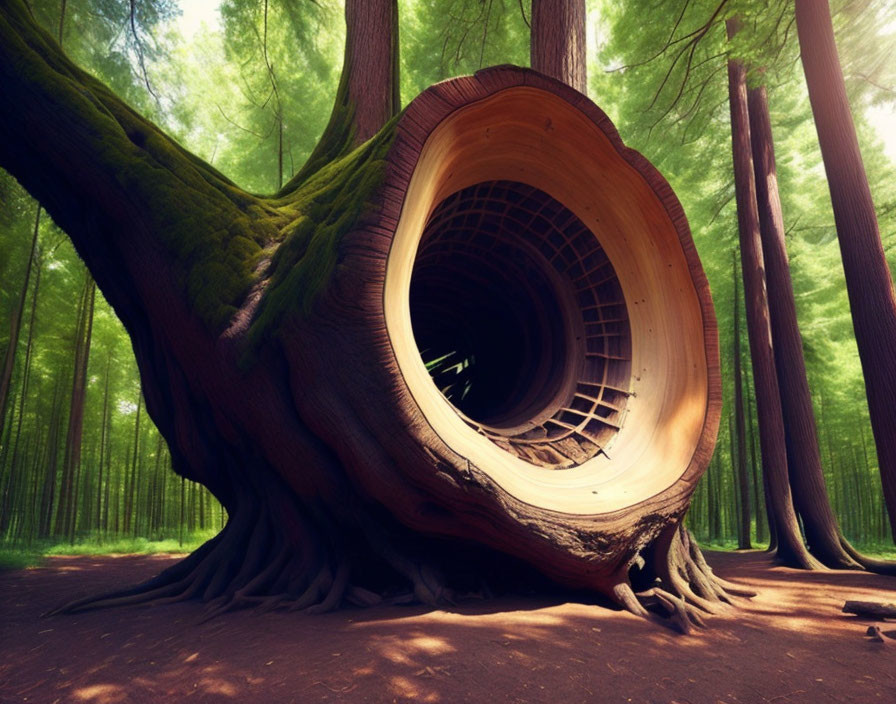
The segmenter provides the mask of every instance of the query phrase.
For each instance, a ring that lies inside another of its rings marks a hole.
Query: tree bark
[[[785,240],[782,208],[778,191],[773,141],[765,87],[759,86],[748,91],[751,143],[762,248],[769,303],[771,328],[787,446],[788,468],[794,503],[803,525],[810,550],[822,563],[833,568],[856,568],[857,564],[842,548],[842,538],[836,517],[832,509],[824,480],[816,424],[807,377]]]
[[[9,337],[0,374],[0,428],[5,424],[6,411],[14,366],[16,350],[18,345],[20,327],[26,299],[38,239],[40,219],[42,207],[38,205],[35,217],[32,239],[21,290],[15,307],[10,317],[10,326]]]
[[[95,293],[95,284],[89,272],[85,272],[85,282],[79,309],[78,321],[73,342],[73,372],[62,478],[54,530],[55,534],[73,538],[77,508],[75,499],[80,466],[84,407],[86,397],[87,367],[92,333]]]
[[[750,493],[747,469],[746,436],[746,424],[743,395],[743,384],[741,364],[741,354],[739,288],[737,276],[737,252],[733,250],[734,322],[734,335],[733,348],[735,395],[734,399],[736,440],[736,479],[738,483],[740,500],[738,519],[738,549],[751,549]]]
[[[282,190],[286,192],[294,190],[325,165],[343,156],[372,137],[394,116],[401,110],[399,71],[400,67],[397,0],[345,0],[346,36],[343,69],[331,117],[320,140],[306,163]]]
[[[680,205],[667,183],[642,156],[624,146],[610,120],[578,91],[532,71],[505,66],[432,86],[366,143],[309,167],[273,198],[249,194],[184,150],[66,59],[17,0],[9,0],[0,14],[0,86],[11,99],[0,105],[0,129],[15,138],[0,142],[0,164],[11,170],[65,228],[131,336],[143,383],[145,409],[168,442],[175,472],[210,489],[229,514],[223,531],[181,563],[140,587],[69,604],[68,611],[146,601],[197,598],[210,603],[210,613],[253,604],[325,611],[346,602],[366,604],[404,592],[423,602],[439,604],[486,581],[533,579],[533,567],[555,582],[604,594],[639,616],[665,615],[684,631],[741,589],[714,577],[681,522],[694,488],[712,455],[721,405],[717,334],[709,290]],[[496,305],[536,326],[520,333],[522,353],[511,377],[501,365],[479,383],[513,382],[486,410],[462,412],[428,372],[416,335],[441,343],[449,324],[465,326],[456,339],[491,340],[476,359],[491,357]],[[529,250],[482,218],[511,210]],[[537,360],[557,358],[562,379]],[[342,86],[355,80],[349,60]],[[472,226],[448,227],[456,215]]]
[[[587,75],[586,30],[585,23],[586,17],[585,0],[533,0],[532,7],[530,49],[532,68],[567,84],[582,93],[587,93]]]
[[[848,102],[827,0],[796,0],[795,11],[802,61],[832,201],[857,345],[864,375],[870,416],[893,539],[896,540],[896,354],[896,292],[883,249],[875,211]]]
[[[21,385],[21,391],[16,419],[14,436],[11,429],[13,449],[9,465],[9,471],[3,486],[2,500],[0,500],[0,535],[5,534],[9,524],[11,508],[16,504],[12,500],[16,485],[19,462],[17,456],[30,378],[36,307],[40,288],[41,268],[40,258],[38,254],[34,286],[31,299],[28,334],[26,343]],[[27,286],[31,269],[35,261],[35,248],[41,208],[38,207],[35,223],[35,229],[25,282],[22,292],[23,298],[27,293]],[[7,354],[13,356],[17,346],[11,337]],[[18,324],[14,322],[16,341],[18,337]],[[25,302],[21,300],[17,314],[21,317],[21,307]],[[5,416],[0,412],[0,426]]]
[[[778,558],[785,564],[809,569],[821,566],[807,551],[801,537],[794,508],[789,479],[783,418],[772,343],[754,175],[752,164],[745,69],[740,61],[728,59],[729,101],[730,105],[734,174],[748,332],[753,370],[763,470],[768,480],[770,514],[773,514]],[[737,21],[729,20],[727,24],[729,39],[737,30]]]

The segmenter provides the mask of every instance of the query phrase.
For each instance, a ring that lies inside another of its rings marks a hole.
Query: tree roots
[[[617,604],[635,615],[675,628],[685,634],[691,633],[695,627],[705,627],[704,615],[717,613],[731,604],[734,597],[753,597],[755,593],[739,585],[734,584],[714,575],[689,532],[680,524],[666,529],[652,546],[650,560],[638,559],[631,572],[620,575],[614,584],[610,595]],[[640,591],[635,591],[633,583],[650,585]]]
[[[377,540],[365,540],[376,553],[387,575],[379,574],[373,585],[354,583],[353,578],[365,576],[371,562],[369,554],[365,560],[353,559],[353,554],[342,545],[326,543],[320,535],[339,535],[337,530],[324,530],[308,521],[301,521],[301,530],[296,530],[297,516],[291,516],[289,537],[261,510],[244,510],[234,514],[220,534],[186,558],[155,577],[137,586],[72,601],[49,612],[44,616],[77,613],[97,609],[136,605],[158,605],[198,599],[208,605],[201,621],[206,621],[229,611],[250,607],[260,611],[279,609],[317,614],[334,610],[346,603],[366,607],[388,601],[392,603],[419,602],[434,606],[451,604],[452,593],[445,585],[439,572],[427,564],[402,553],[396,544]]]
[[[316,614],[332,611],[346,603],[365,608],[382,603],[421,603],[433,606],[453,605],[455,596],[440,571],[418,556],[415,550],[374,527],[363,531],[367,550],[378,558],[372,562],[369,553],[363,560],[340,544],[327,544],[319,538],[320,528],[305,521],[298,532],[294,516],[289,537],[260,509],[236,512],[222,532],[192,554],[154,578],[135,587],[73,601],[46,614],[72,614],[96,609],[144,604],[157,605],[196,599],[207,604],[201,623],[235,609],[250,608],[262,612],[280,609]],[[678,524],[665,530],[646,552],[646,559],[639,555],[607,591],[611,599],[631,613],[685,633],[705,625],[704,617],[729,606],[734,596],[754,596],[751,591],[715,576],[688,531]],[[381,566],[377,578],[370,580],[372,563]]]

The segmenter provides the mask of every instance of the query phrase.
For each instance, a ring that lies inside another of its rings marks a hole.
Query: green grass
[[[0,571],[22,569],[41,566],[45,557],[59,556],[130,554],[186,553],[191,552],[213,537],[217,531],[211,530],[186,534],[182,543],[176,538],[152,540],[142,537],[122,537],[104,538],[98,535],[85,536],[73,544],[66,542],[48,542],[33,546],[0,545]]]
[[[0,547],[0,572],[14,570],[25,569],[38,566],[42,563],[42,556],[38,554],[28,551],[15,550],[4,547]]]
[[[865,555],[872,558],[896,560],[896,545],[884,543],[868,543],[852,542],[853,546],[859,551]],[[737,550],[737,540],[733,538],[726,539],[717,539],[713,541],[703,540],[698,540],[699,544],[702,549],[719,551],[733,551]],[[764,550],[768,547],[768,542],[760,543],[753,541],[753,549]]]
[[[183,543],[175,538],[152,540],[142,537],[135,538],[127,537],[117,537],[105,540],[96,535],[71,544],[67,542],[51,544],[42,548],[40,552],[46,556],[77,555],[139,554],[174,553],[191,552],[213,537],[218,532],[213,530],[185,535]]]

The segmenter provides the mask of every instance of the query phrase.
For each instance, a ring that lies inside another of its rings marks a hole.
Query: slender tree
[[[795,11],[802,61],[832,201],[855,334],[865,380],[866,393],[892,535],[896,541],[896,353],[896,292],[883,250],[877,219],[848,101],[827,0],[795,0]]]
[[[735,419],[734,424],[736,443],[735,477],[738,484],[739,505],[738,520],[738,549],[752,549],[750,540],[751,528],[750,512],[751,507],[749,483],[747,468],[747,446],[746,419],[743,396],[743,383],[741,363],[740,312],[740,301],[737,271],[737,252],[733,250],[734,326],[733,353],[735,396],[734,401]]]
[[[77,483],[80,470],[84,412],[87,382],[87,369],[93,323],[95,292],[95,284],[89,272],[85,272],[85,279],[78,309],[78,317],[72,344],[73,372],[63,466],[59,495],[59,503],[54,524],[54,534],[73,537],[76,509]]]
[[[773,142],[765,87],[761,85],[749,91],[748,100],[752,151],[761,238],[770,311],[771,328],[787,445],[788,468],[794,503],[802,522],[811,553],[830,568],[854,568],[859,566],[844,550],[837,519],[831,507],[824,479],[815,420],[796,314],[796,308],[785,241],[783,215],[778,191]]]
[[[745,67],[741,61],[729,57],[728,71],[734,174],[748,332],[753,372],[763,469],[768,481],[769,514],[775,528],[777,558],[786,564],[807,568],[821,567],[820,563],[809,554],[802,540],[794,508],[788,473],[786,445],[780,395],[775,366],[770,324],[751,150]],[[728,20],[727,27],[729,39],[737,32],[737,20]]]
[[[4,426],[6,411],[19,337],[19,332],[32,270],[32,267],[37,249],[40,220],[42,208],[38,205],[36,211],[32,238],[21,289],[9,321],[10,329],[2,367],[0,371],[0,427]]]

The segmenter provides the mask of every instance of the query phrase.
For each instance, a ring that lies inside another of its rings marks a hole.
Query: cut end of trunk
[[[412,103],[399,125],[391,159],[397,167],[389,185],[402,192],[401,204],[383,216],[398,220],[387,257],[383,295],[386,326],[399,372],[422,416],[441,440],[520,501],[556,512],[592,515],[621,510],[666,492],[694,471],[695,456],[707,458],[718,416],[716,338],[708,291],[680,206],[663,178],[639,155],[624,147],[607,117],[581,95],[532,71],[497,69],[435,86]]]

